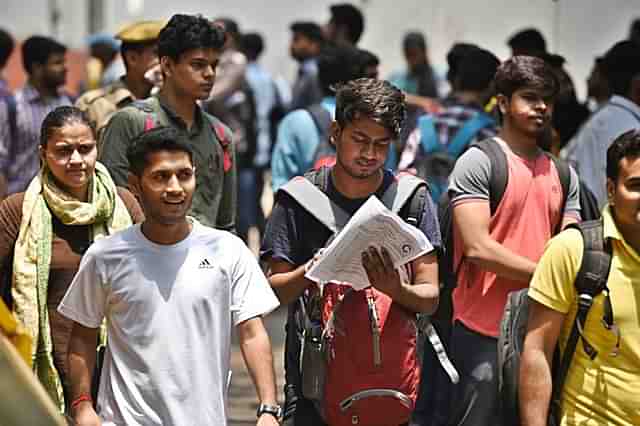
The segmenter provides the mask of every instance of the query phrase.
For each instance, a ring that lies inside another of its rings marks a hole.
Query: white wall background
[[[503,60],[510,54],[505,41],[514,32],[526,26],[538,27],[547,39],[549,50],[564,55],[567,60],[567,67],[575,82],[579,95],[584,95],[584,81],[592,65],[594,57],[602,54],[616,41],[626,37],[630,22],[636,17],[640,17],[640,0],[362,0],[353,2],[361,7],[366,17],[365,33],[360,45],[381,57],[383,77],[392,70],[403,66],[401,47],[402,36],[407,30],[421,29],[427,36],[431,60],[439,69],[446,70],[445,54],[455,41],[473,42],[492,51]],[[105,7],[105,31],[115,32],[122,24],[140,19],[166,18],[175,13],[201,13],[207,17],[226,16],[235,18],[243,31],[260,31],[266,39],[267,47],[263,61],[268,68],[290,79],[294,75],[295,64],[288,55],[289,25],[292,21],[304,19],[324,23],[329,17],[328,6],[340,0],[224,0],[211,1],[197,0],[103,0]],[[15,37],[21,39],[33,34],[55,34],[49,20],[50,6],[57,3],[61,13],[58,38],[72,47],[81,47],[88,28],[86,0],[0,0],[0,25],[13,33]]]

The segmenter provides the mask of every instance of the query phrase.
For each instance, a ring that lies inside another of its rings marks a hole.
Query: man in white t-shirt
[[[195,187],[194,154],[175,129],[160,127],[144,133],[135,139],[127,151],[130,167],[129,184],[143,206],[146,218],[143,223],[95,242],[83,258],[78,272],[58,309],[61,314],[75,321],[69,348],[69,363],[72,397],[71,412],[77,425],[141,426],[160,425],[226,425],[226,402],[230,370],[230,327],[235,325],[246,365],[255,383],[260,403],[257,426],[277,425],[281,410],[276,404],[275,376],[270,341],[260,317],[278,307],[278,301],[252,254],[240,239],[227,232],[206,227],[187,217]],[[108,343],[95,412],[90,397],[91,373],[94,369],[98,328],[106,317]]]

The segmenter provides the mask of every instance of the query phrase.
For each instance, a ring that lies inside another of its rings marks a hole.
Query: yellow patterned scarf
[[[116,187],[105,167],[97,162],[89,189],[89,202],[81,202],[58,187],[45,165],[31,182],[25,194],[22,210],[22,219],[14,254],[12,291],[15,313],[27,330],[32,339],[33,344],[31,353],[34,371],[53,400],[64,411],[64,403],[61,380],[54,366],[52,352],[53,348],[47,306],[47,291],[53,239],[52,213],[65,225],[92,225],[90,237],[92,241],[131,225],[132,221],[128,211],[117,193]]]

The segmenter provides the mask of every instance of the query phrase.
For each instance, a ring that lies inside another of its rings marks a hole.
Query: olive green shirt
[[[153,127],[168,126],[174,127],[184,134],[193,151],[196,174],[196,186],[191,209],[189,213],[204,225],[230,231],[235,231],[236,191],[236,165],[234,149],[231,143],[232,134],[229,128],[197,106],[194,124],[187,130],[186,123],[155,95],[142,101],[138,101],[116,112],[109,121],[103,132],[103,149],[101,153],[100,160],[108,169],[116,185],[127,186],[127,178],[129,165],[126,155],[127,148],[131,140],[148,128],[150,119]],[[222,142],[218,139],[217,132],[224,132],[224,142],[228,144],[226,161]]]

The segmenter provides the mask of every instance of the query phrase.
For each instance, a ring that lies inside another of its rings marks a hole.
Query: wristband
[[[71,405],[71,409],[75,409],[76,406],[85,401],[90,402],[92,403],[93,401],[90,395],[86,394],[81,394],[81,395],[76,398],[76,399],[72,401]]]

